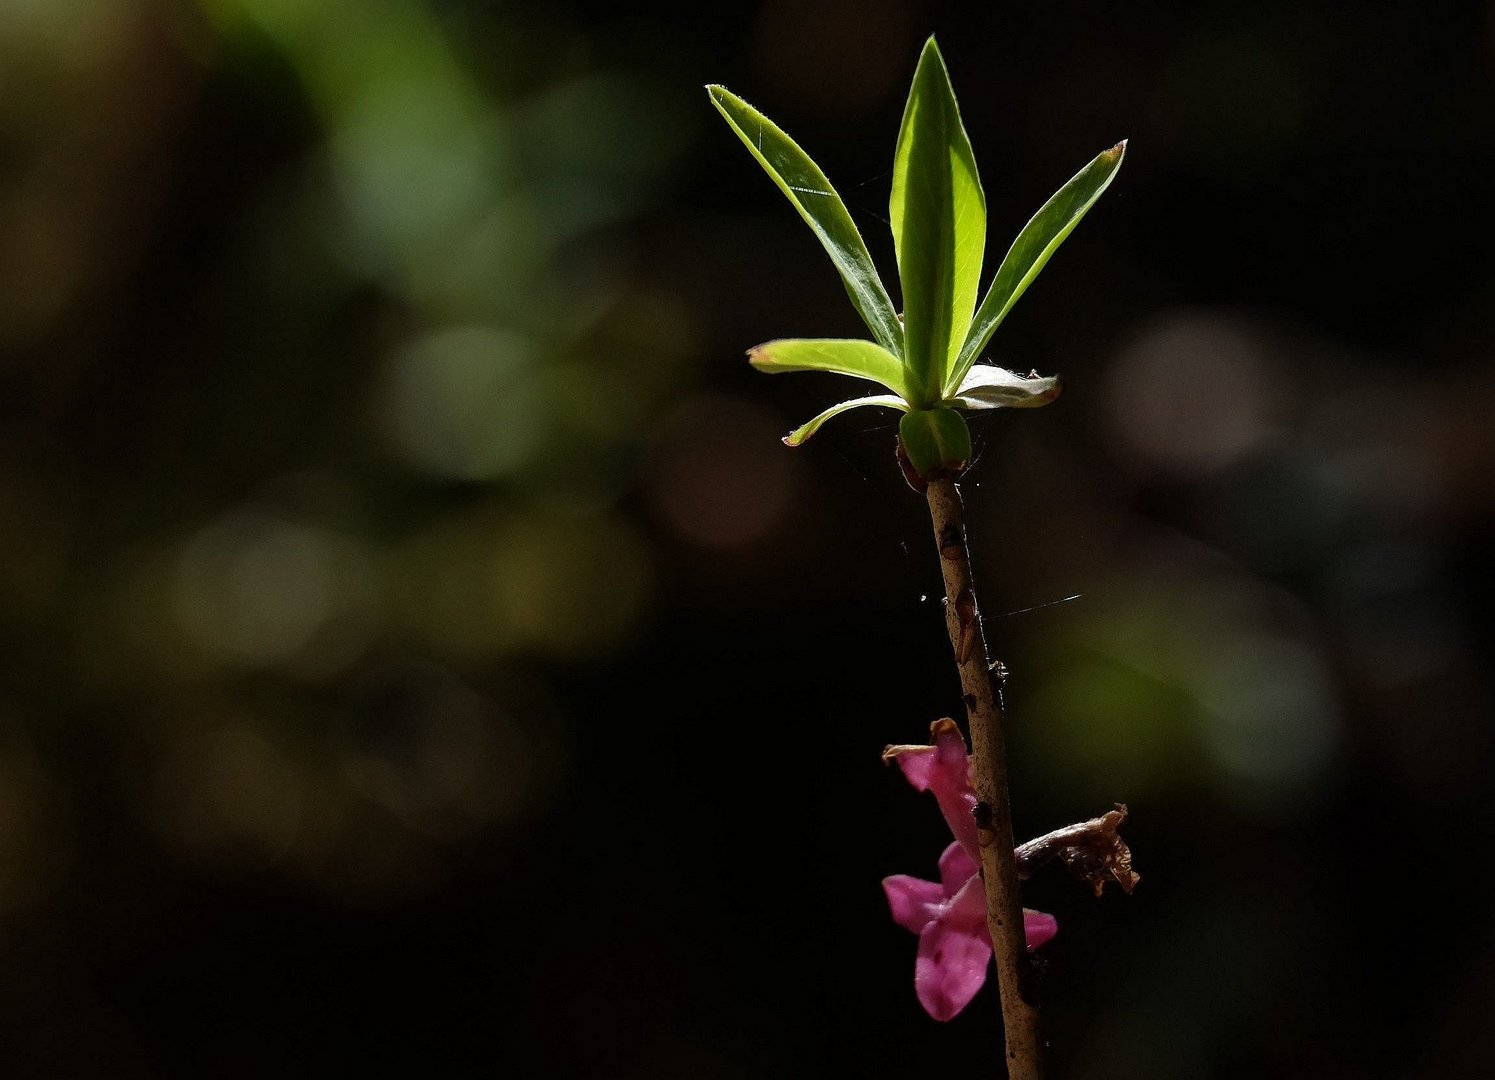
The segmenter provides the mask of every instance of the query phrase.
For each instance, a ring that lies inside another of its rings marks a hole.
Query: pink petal
[[[986,900],[983,882],[979,874],[973,873],[947,902],[944,918],[948,922],[959,927],[978,929],[983,936],[987,936],[986,909]]]
[[[1058,927],[1055,917],[1046,913],[1024,908],[1023,911],[1026,946],[1029,951],[1039,948],[1057,935]]]
[[[883,879],[883,887],[895,922],[914,933],[919,933],[930,923],[942,915],[945,909],[947,897],[940,884],[905,875],[896,875]]]
[[[973,858],[978,858],[977,835],[973,814],[977,799],[970,782],[970,767],[964,738],[954,721],[945,717],[931,726],[932,745],[928,747],[890,746],[884,751],[884,759],[894,758],[911,784],[918,791],[932,791],[952,833]]]
[[[974,876],[979,873],[979,863],[962,846],[958,840],[948,846],[940,857],[939,864],[940,874],[945,896],[952,897]]]
[[[892,756],[912,786],[919,792],[929,790],[932,772],[936,762],[937,748],[931,745],[927,747],[909,748],[902,747],[890,748],[887,756]]]
[[[973,859],[979,859],[977,830],[973,814],[978,801],[970,782],[970,762],[963,735],[953,721],[943,720],[932,727],[935,753],[933,762],[929,770],[928,784],[954,836]]]
[[[978,928],[983,935],[987,934],[984,884],[979,876],[974,876],[949,900],[943,917],[945,922],[954,926],[969,928]],[[1057,921],[1054,916],[1031,909],[1023,908],[1026,947],[1030,950],[1038,948],[1054,938],[1058,931]]]
[[[916,995],[930,1016],[939,1021],[947,1021],[959,1013],[974,997],[984,983],[991,951],[983,926],[979,930],[955,925],[946,919],[930,923],[921,934],[916,960],[915,977]]]

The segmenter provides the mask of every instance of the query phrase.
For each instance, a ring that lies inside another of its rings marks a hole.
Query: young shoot
[[[1059,395],[1058,378],[1016,373],[977,361],[1008,312],[1116,175],[1125,153],[1125,141],[1101,152],[1055,193],[1019,232],[980,296],[986,236],[986,202],[975,159],[939,49],[932,37],[923,49],[902,119],[894,155],[890,215],[903,311],[898,313],[853,220],[826,175],[793,140],[758,111],[720,85],[707,88],[714,106],[819,238],[872,339],[774,339],[749,350],[751,365],[764,372],[826,371],[865,381],[882,391],[833,404],[784,438],[789,446],[800,446],[836,415],[865,406],[900,410],[898,459],[911,486],[927,498],[946,593],[945,618],[971,734],[971,752],[953,719],[936,721],[929,746],[889,746],[884,759],[897,762],[917,789],[932,791],[956,838],[941,858],[939,883],[901,875],[885,879],[884,888],[894,920],[920,936],[914,976],[917,997],[933,1018],[946,1021],[965,1008],[985,981],[988,962],[995,962],[1006,1037],[1001,1057],[1012,1080],[1037,1080],[1041,1070],[1036,998],[1027,952],[1052,938],[1059,928],[1051,916],[1021,908],[1019,881],[1041,862],[1060,861],[1098,891],[1109,880],[1129,892],[1138,879],[1117,828],[1127,817],[1124,807],[1022,845],[1014,843],[1004,745],[1003,668],[988,658],[970,566],[963,505],[955,480],[973,456],[965,411],[1045,406]]]

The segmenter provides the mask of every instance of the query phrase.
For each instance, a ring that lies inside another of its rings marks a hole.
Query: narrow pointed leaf
[[[874,342],[851,339],[780,339],[757,346],[748,352],[749,361],[755,369],[770,374],[775,373],[810,370],[831,372],[870,380],[878,383],[902,397],[905,393],[902,366],[898,358]]]
[[[906,411],[908,406],[901,398],[887,395],[880,395],[854,399],[842,402],[825,410],[783,438],[785,444],[792,447],[799,446],[813,436],[826,421],[842,413],[865,406],[879,406]]]
[[[897,356],[902,354],[903,331],[894,308],[862,238],[839,195],[813,160],[785,133],[745,101],[718,85],[707,86],[712,102],[745,145],[810,226],[837,267],[853,304],[878,342]]]
[[[1036,408],[1050,403],[1059,396],[1061,388],[1058,377],[1027,376],[985,364],[973,366],[964,378],[956,395],[945,404],[971,410],[983,410],[999,408]]]
[[[1004,258],[966,336],[958,361],[945,384],[947,393],[961,382],[1007,313],[1048,261],[1051,256],[1114,178],[1121,165],[1126,145],[1124,141],[1098,155],[1050,198],[1021,231]]]
[[[975,161],[940,52],[932,37],[923,50],[903,117],[895,157],[890,211],[903,294],[907,381],[914,403],[925,407],[937,401],[949,370],[955,364],[975,307],[985,242],[986,209]]]

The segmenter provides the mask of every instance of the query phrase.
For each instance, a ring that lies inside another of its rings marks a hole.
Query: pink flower
[[[915,968],[915,989],[919,1000],[931,1017],[942,1022],[953,1018],[970,1002],[984,983],[992,951],[987,927],[984,886],[980,876],[977,829],[972,812],[978,801],[969,780],[969,761],[963,736],[952,720],[937,721],[932,730],[932,746],[890,746],[883,757],[895,759],[912,785],[919,791],[931,790],[955,838],[939,859],[940,879],[937,883],[905,875],[888,876],[882,883],[896,923],[920,936]],[[1049,914],[1023,909],[1027,948],[1035,949],[1055,937],[1058,922]]]

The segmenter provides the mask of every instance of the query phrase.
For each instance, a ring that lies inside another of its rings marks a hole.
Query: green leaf
[[[899,427],[900,445],[916,475],[926,480],[936,471],[960,472],[972,457],[972,441],[965,419],[951,408],[909,411],[901,420]]]
[[[842,402],[827,409],[782,439],[785,444],[792,447],[799,446],[813,436],[826,421],[842,413],[865,406],[880,406],[906,411],[909,406],[899,397],[881,395],[854,399]]]
[[[781,339],[764,343],[748,351],[749,361],[755,369],[769,374],[811,370],[831,372],[866,379],[878,383],[902,397],[905,393],[902,365],[898,358],[874,342],[851,339]]]
[[[1042,269],[1051,256],[1114,178],[1122,162],[1126,145],[1124,141],[1098,155],[1050,198],[1021,231],[1004,258],[966,336],[958,361],[945,383],[947,395],[960,384],[1010,309]]]
[[[985,242],[986,208],[975,161],[940,52],[931,37],[921,55],[902,121],[895,156],[890,212],[903,292],[907,380],[913,403],[928,406],[938,400],[949,369],[955,363],[975,306]]]
[[[1048,404],[1058,397],[1061,389],[1058,377],[1023,376],[1016,373],[989,365],[975,365],[964,377],[957,393],[945,401],[946,405],[972,410],[985,410],[999,408],[1035,408]]]
[[[859,232],[842,201],[822,171],[790,137],[749,104],[719,85],[706,87],[713,104],[813,230],[838,269],[854,306],[878,342],[895,355],[902,355],[903,331],[892,303]]]

